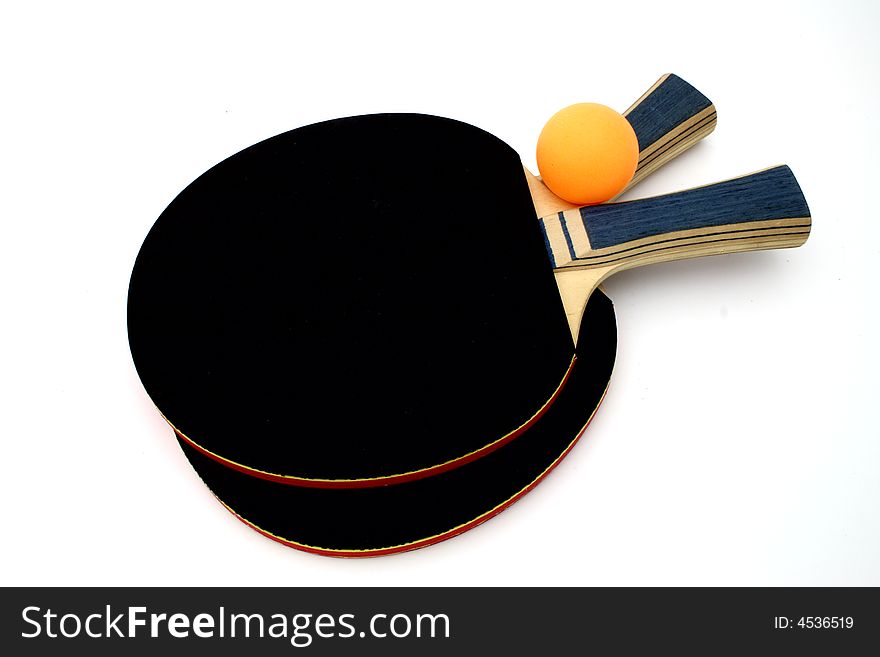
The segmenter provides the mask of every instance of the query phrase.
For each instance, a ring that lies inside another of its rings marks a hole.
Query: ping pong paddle
[[[614,363],[616,327],[608,298],[600,293],[589,295],[577,336],[578,356],[567,385],[550,409],[524,435],[479,459],[432,476],[392,485],[357,489],[324,489],[288,485],[240,473],[208,457],[180,438],[181,447],[207,486],[230,511],[255,530],[284,544],[315,553],[334,556],[377,556],[423,547],[463,532],[494,516],[533,488],[571,449],[603,397]],[[608,271],[664,260],[735,251],[794,246],[806,240],[810,225],[809,211],[793,175],[787,167],[778,167],[730,181],[646,200],[580,209],[576,217],[590,230],[595,248],[578,254],[576,260],[596,256],[596,265],[580,265],[593,282]],[[613,217],[617,248],[609,265],[608,247],[601,238],[605,217]]]
[[[463,533],[500,513],[536,486],[574,446],[604,396],[615,360],[616,324],[610,300],[599,291],[588,301],[579,341],[593,346],[577,361],[563,393],[533,427],[511,443],[459,467],[426,477],[389,485],[360,488],[320,488],[291,485],[242,473],[213,459],[178,437],[182,450],[204,483],[227,510],[254,530],[289,547],[320,555],[340,557],[365,557],[387,555],[425,547]]]
[[[573,372],[576,351],[549,261],[537,215],[571,209],[526,175],[514,151],[488,133],[455,121],[420,115],[376,115],[343,119],[294,130],[251,147],[209,170],[175,199],[150,231],[136,262],[129,292],[129,338],[139,375],[158,408],[186,442],[206,456],[251,475],[302,486],[367,487],[416,479],[462,466],[523,435],[559,399]],[[667,75],[628,112],[642,149],[637,180],[709,132],[716,121],[711,102],[677,77]]]

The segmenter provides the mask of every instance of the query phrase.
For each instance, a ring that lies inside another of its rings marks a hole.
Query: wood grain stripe
[[[580,253],[585,253],[592,250],[587,231],[582,217],[578,209],[572,209],[559,214],[566,220],[564,227],[569,237],[569,242],[573,257]]]
[[[633,241],[588,252],[580,251],[583,255],[565,264],[557,264],[557,267],[575,267],[599,265],[618,261],[634,255],[640,255],[646,252],[655,251],[664,246],[681,246],[715,240],[723,236],[734,236],[740,238],[759,237],[774,234],[796,234],[809,233],[811,223],[809,218],[801,217],[755,222],[746,222],[724,226],[722,230],[710,227],[675,232]]]
[[[659,148],[654,144],[667,142],[671,138],[689,128],[688,122],[705,111],[712,103],[704,94],[674,74],[667,74],[657,84],[626,112],[625,116],[635,130],[639,145],[640,152],[650,151],[652,147]]]
[[[640,152],[639,161],[640,167],[659,155],[673,144],[686,139],[704,127],[714,127],[717,122],[717,113],[713,104],[677,126],[671,131]]]
[[[633,177],[624,192],[644,179],[662,166],[693,146],[711,133],[715,129],[716,121],[712,120],[711,122],[703,126],[683,139],[670,144],[669,148],[657,153],[655,157],[639,165]],[[610,200],[616,200],[620,194]]]
[[[554,268],[561,266],[559,263],[564,263],[574,258],[575,254],[571,251],[560,219],[562,212],[540,219],[540,225],[547,248],[551,258],[551,263]]]
[[[666,256],[678,253],[692,253],[691,257],[704,254],[700,247],[706,245],[719,245],[723,243],[737,244],[736,250],[758,250],[764,248],[780,248],[801,246],[810,234],[809,225],[802,225],[786,230],[769,232],[746,230],[741,233],[735,231],[708,235],[698,238],[675,240],[664,240],[662,244],[647,246],[623,255],[592,259],[577,259],[557,267],[557,269],[576,269],[586,267],[601,267],[611,265],[621,265],[633,261],[643,262],[646,256],[652,255],[664,260]],[[717,252],[726,252],[722,249]]]

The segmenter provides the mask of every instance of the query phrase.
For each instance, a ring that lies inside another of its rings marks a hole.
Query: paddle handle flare
[[[717,113],[713,104],[705,95],[681,78],[673,74],[665,74],[635,102],[624,114],[636,133],[639,145],[639,159],[635,173],[625,189],[630,188],[711,133],[717,124]]]
[[[811,222],[809,209],[795,177],[787,166],[779,166],[753,174],[692,190],[637,201],[584,207],[542,218],[541,223],[549,253],[555,268],[609,268],[613,271],[656,262],[731,252],[799,246],[805,242],[810,232]]]
[[[613,273],[632,267],[694,257],[757,250],[801,246],[808,237],[811,227],[810,211],[795,177],[787,166],[779,166],[728,181],[673,194],[636,201],[592,206],[561,212],[542,218],[540,222],[573,338],[577,341],[581,315],[588,298],[598,284]]]

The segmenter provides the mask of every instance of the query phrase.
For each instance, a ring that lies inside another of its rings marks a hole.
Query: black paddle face
[[[267,473],[315,480],[362,480],[410,473],[458,459],[516,431],[544,409],[570,368],[574,349],[518,156],[497,138],[464,123],[421,115],[376,115],[338,120],[297,129],[248,148],[206,172],[172,202],[146,237],[131,278],[128,309],[129,339],[137,370],[150,396],[167,419],[192,442],[225,461]]]
[[[455,469],[418,480],[394,485],[347,489],[331,489],[303,487],[269,481],[234,470],[206,456],[181,440],[182,449],[201,478],[224,505],[257,530],[292,547],[334,556],[376,556],[427,546],[462,532],[493,516],[527,492],[563,457],[577,439],[602,399],[612,372],[616,350],[616,322],[611,301],[597,290],[588,303],[578,343],[592,345],[578,356],[570,378],[556,401],[528,431],[498,450]]]

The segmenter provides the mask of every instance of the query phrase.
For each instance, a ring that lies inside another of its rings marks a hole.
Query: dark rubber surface
[[[389,476],[435,466],[486,446],[523,424],[551,398],[571,363],[573,346],[517,153],[496,138],[465,123],[422,115],[375,115],[337,120],[294,130],[257,144],[215,166],[186,188],[162,214],[145,240],[131,278],[128,311],[129,340],[138,372],[153,402],[175,427],[204,449],[249,468],[302,478],[355,479]]]

